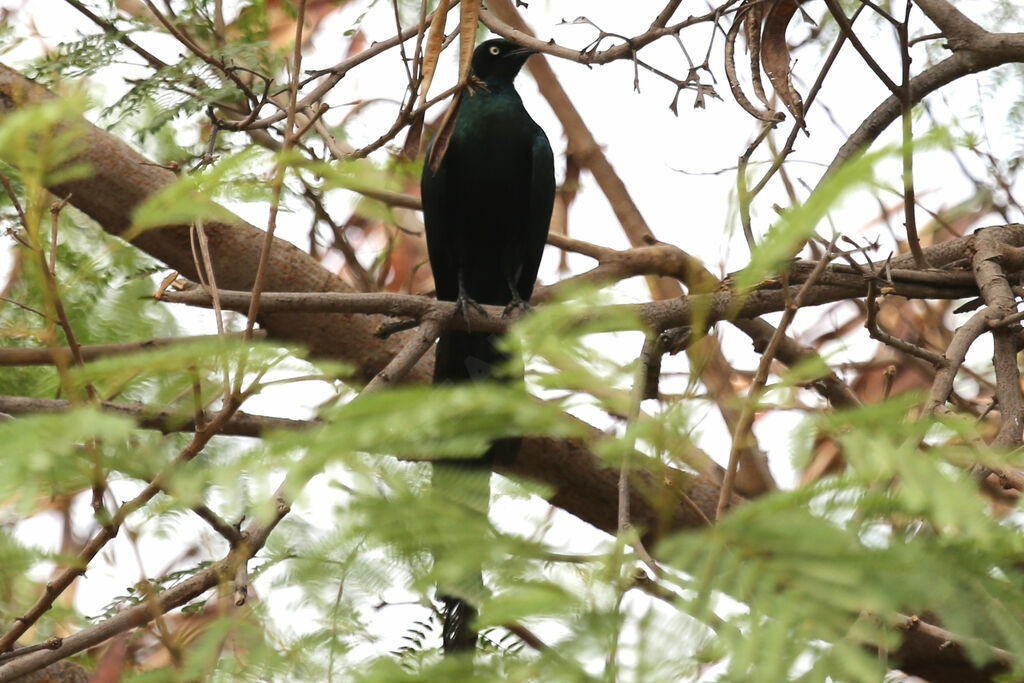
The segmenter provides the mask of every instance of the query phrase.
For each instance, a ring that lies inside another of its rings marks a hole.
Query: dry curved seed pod
[[[463,0],[461,4],[460,25],[460,39],[459,84],[464,86],[468,81],[472,57],[475,47],[475,43],[481,6],[480,0]]]
[[[786,30],[799,5],[804,0],[774,0],[765,13],[761,35],[761,64],[778,96],[793,115],[801,127],[805,127],[803,117],[804,113],[802,97],[793,85],[791,75],[791,59],[789,47],[786,38]]]
[[[761,0],[747,0],[737,12],[733,23],[726,34],[725,57],[725,66],[728,83],[735,99],[742,108],[757,119],[769,122],[779,121],[785,115],[766,109],[761,109],[753,104],[742,90],[737,73],[735,57],[736,41],[740,29],[744,24],[751,12],[755,12],[755,21],[759,11],[754,9]],[[752,55],[751,64],[755,69],[757,64],[757,55]],[[747,46],[752,52],[757,50],[760,43]],[[759,25],[753,29],[747,23],[747,32],[753,31],[757,32]],[[754,75],[755,80],[759,80],[759,76]]]
[[[802,97],[792,84],[790,51],[786,38],[786,31],[792,18],[804,0],[746,0],[736,13],[735,19],[726,36],[725,66],[730,87],[735,98],[743,109],[759,120],[774,122],[785,118],[781,112],[772,111],[760,77],[762,71],[767,75],[778,97],[803,128],[803,104]],[[736,40],[741,28],[746,39],[751,70],[750,76],[755,95],[767,107],[763,109],[753,104],[743,91],[737,73],[735,56]]]
[[[443,44],[445,23],[449,6],[449,0],[439,0],[428,30],[428,35],[422,59],[422,73],[423,77],[420,89],[420,107],[426,102],[428,91],[434,75]]]

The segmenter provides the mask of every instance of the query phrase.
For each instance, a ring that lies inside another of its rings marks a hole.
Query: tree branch
[[[1021,445],[1024,434],[1024,397],[1021,392],[1019,367],[1017,362],[1019,323],[997,327],[992,333],[994,338],[994,366],[996,377],[996,395],[1002,420],[1001,426],[993,444],[1008,448],[1015,448]],[[1016,301],[1000,264],[1001,246],[1010,236],[1004,228],[989,228],[978,232],[974,235],[972,264],[979,288],[988,306],[1001,318],[1016,312]]]

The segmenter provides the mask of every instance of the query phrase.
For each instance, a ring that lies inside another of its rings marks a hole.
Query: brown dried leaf
[[[433,171],[437,171],[450,143],[463,90],[468,85],[470,78],[470,69],[479,19],[480,5],[480,0],[464,0],[461,4],[460,27],[460,62],[459,89],[453,98],[450,106],[443,119],[430,151],[430,155],[427,162]]]
[[[351,37],[348,46],[346,50],[345,57],[347,59],[364,51],[368,46],[368,40],[366,35],[360,27]]]
[[[115,0],[115,5],[119,11],[130,17],[137,19],[148,15],[148,9],[141,0]]]
[[[415,115],[411,122],[403,148],[403,154],[408,160],[413,161],[419,156],[424,125],[424,112],[422,111]]]
[[[99,661],[96,669],[89,681],[93,683],[117,683],[121,680],[127,658],[128,648],[128,633],[122,633],[111,640]]]
[[[153,295],[154,299],[160,300],[163,294],[177,279],[179,275],[178,271],[173,271],[163,279]]]
[[[830,474],[834,474],[841,471],[845,464],[842,450],[838,443],[831,439],[819,435],[814,446],[814,455],[812,460],[802,473],[800,481],[802,486],[808,485]]]
[[[268,0],[265,6],[265,17],[268,27],[268,35],[271,46],[277,50],[291,45],[295,37],[295,13],[291,4],[285,5],[279,0]],[[343,7],[346,3],[333,0],[307,0],[304,14],[303,45],[308,46],[321,23],[328,15]]]

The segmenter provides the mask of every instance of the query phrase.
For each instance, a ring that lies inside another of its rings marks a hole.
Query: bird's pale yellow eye
[[[490,55],[491,54],[495,56],[499,55],[501,51],[499,47],[495,46],[493,46],[489,48]]]

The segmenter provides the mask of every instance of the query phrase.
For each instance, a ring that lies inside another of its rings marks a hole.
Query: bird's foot
[[[514,293],[512,299],[505,307],[502,314],[502,318],[508,318],[514,315],[518,309],[522,314],[527,312],[533,307],[530,303],[519,296],[518,293]]]
[[[474,309],[483,317],[487,318],[487,312],[483,306],[471,298],[463,292],[460,293],[455,302],[455,315],[461,314],[465,322],[467,330],[471,329],[469,309]]]

